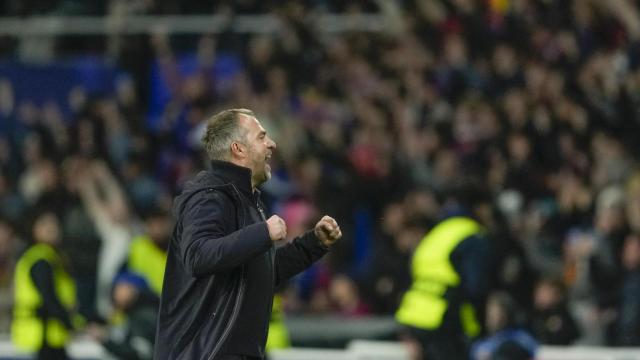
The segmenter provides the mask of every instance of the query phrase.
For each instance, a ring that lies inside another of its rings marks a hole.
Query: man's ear
[[[245,156],[246,149],[244,149],[244,146],[240,143],[235,141],[230,144],[232,156],[243,157]]]

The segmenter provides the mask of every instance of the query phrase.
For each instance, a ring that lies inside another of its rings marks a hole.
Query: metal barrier
[[[99,344],[87,337],[80,337],[75,339],[68,348],[68,352],[71,358],[75,360],[100,360],[104,359],[104,352],[102,348]],[[11,342],[8,336],[0,336],[0,360],[29,360],[33,358],[29,355],[22,352],[16,349]]]
[[[395,342],[363,340],[353,340],[343,349],[297,348],[273,351],[270,355],[270,360],[324,360],[328,359],[335,360],[410,360],[408,352],[401,343]],[[568,347],[543,346],[539,350],[536,359],[541,360],[640,360],[640,348],[614,348],[579,346]],[[70,356],[77,360],[100,360],[104,358],[104,353],[99,345],[87,338],[79,338],[72,343],[69,349]],[[0,360],[28,360],[32,357],[20,353],[12,346],[7,337],[0,337]]]
[[[568,347],[544,346],[540,348],[537,359],[544,360],[640,360],[640,348],[616,348],[596,347],[584,346]]]

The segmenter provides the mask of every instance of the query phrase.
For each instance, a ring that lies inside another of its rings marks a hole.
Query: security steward
[[[130,251],[127,263],[128,271],[137,275],[144,279],[149,287],[156,296],[160,297],[165,269],[167,260],[167,249],[171,233],[172,220],[168,212],[159,208],[150,211],[146,214],[145,224],[146,234],[138,236],[134,238],[130,246]]]
[[[491,212],[490,202],[476,182],[467,181],[453,186],[444,203],[445,216],[419,243],[412,258],[411,267],[413,281],[411,287],[404,295],[396,315],[397,321],[406,328],[408,337],[415,343],[420,344],[421,358],[432,360],[452,360],[469,358],[469,343],[482,332],[477,312],[484,308],[484,304],[489,288],[490,277],[489,264],[490,247],[482,222]]]
[[[270,316],[268,335],[266,346],[266,351],[269,352],[273,350],[284,349],[291,347],[289,333],[284,320],[284,310],[282,302],[282,296],[279,294],[275,294],[272,306],[271,318]]]
[[[66,268],[57,248],[60,242],[60,226],[58,218],[53,212],[46,211],[36,216],[32,228],[32,234],[34,243],[20,258],[17,264],[15,274],[15,292],[13,318],[11,326],[11,339],[17,349],[31,353],[37,353],[37,359],[49,360],[68,359],[65,348],[70,338],[70,333],[73,328],[79,326],[82,321],[79,315],[74,315],[74,310],[76,306],[76,289],[75,284]]]

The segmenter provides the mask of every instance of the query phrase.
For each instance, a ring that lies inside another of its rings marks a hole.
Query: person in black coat
[[[551,278],[543,278],[536,285],[534,296],[534,307],[532,319],[532,329],[535,336],[542,344],[551,345],[558,345],[565,346],[570,345],[580,337],[580,330],[569,309],[566,297],[566,290],[564,284],[559,280]]]
[[[619,346],[633,347],[640,346],[640,300],[638,294],[640,294],[640,235],[636,234],[630,234],[626,238],[622,255],[622,260],[625,271],[623,280],[623,284],[620,290],[620,301],[618,307],[618,318],[615,330],[615,344]]]
[[[211,170],[203,171],[187,184],[174,203],[174,212],[177,220],[170,243],[161,299],[154,353],[155,360],[204,359],[208,360],[229,359],[264,359],[269,320],[275,287],[308,267],[323,256],[342,235],[340,228],[333,218],[325,216],[316,224],[314,229],[288,243],[276,248],[275,243],[286,238],[286,223],[276,215],[267,218],[257,187],[269,179],[271,169],[268,162],[276,146],[250,110],[234,109],[220,112],[209,119],[203,139],[203,146],[211,160]]]
[[[155,335],[157,319],[158,299],[155,293],[151,290],[143,277],[133,273],[123,272],[115,279],[112,294],[113,305],[122,321],[113,323],[108,327],[104,327],[97,324],[92,324],[87,327],[87,332],[92,338],[100,343],[109,355],[121,360],[150,360],[153,354],[153,343]]]

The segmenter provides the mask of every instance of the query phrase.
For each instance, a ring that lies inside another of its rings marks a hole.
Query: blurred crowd
[[[516,313],[542,344],[640,345],[640,22],[638,1],[448,0],[396,1],[397,11],[364,0],[338,10],[353,12],[379,11],[395,14],[397,22],[391,32],[329,34],[310,25],[317,8],[334,9],[332,1],[293,2],[262,9],[263,2],[240,1],[236,13],[272,10],[285,25],[275,35],[228,34],[172,37],[161,30],[147,37],[124,38],[118,63],[128,75],[119,78],[113,93],[92,94],[77,86],[68,95],[68,104],[16,102],[11,81],[0,81],[0,331],[8,330],[12,274],[16,259],[32,238],[31,218],[43,209],[51,209],[59,219],[63,247],[78,285],[81,311],[90,316],[106,317],[113,306],[110,285],[127,256],[127,245],[135,236],[152,233],[158,248],[166,248],[172,199],[189,178],[207,165],[198,144],[207,116],[227,107],[252,108],[278,146],[272,164],[274,176],[262,191],[272,211],[286,219],[290,236],[299,235],[324,213],[334,216],[343,227],[344,239],[325,261],[300,276],[282,294],[287,313],[338,314],[349,317],[393,314],[410,281],[409,266],[412,250],[441,216],[443,194],[452,181],[467,176],[481,177],[494,205],[487,217],[493,267],[492,288],[512,299]],[[155,63],[171,95],[159,110],[147,102],[150,64]],[[235,55],[243,66],[230,78],[218,79],[213,70],[220,53]],[[193,52],[198,66],[188,75],[178,71],[179,52]],[[150,111],[160,114],[152,125],[148,120]],[[113,255],[105,266],[105,251]],[[141,1],[140,6],[163,2]]]

